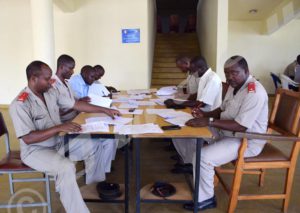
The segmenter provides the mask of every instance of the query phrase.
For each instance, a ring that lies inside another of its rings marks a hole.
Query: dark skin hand
[[[48,139],[56,135],[61,132],[77,132],[81,131],[81,126],[78,124],[72,122],[68,122],[66,123],[52,127],[48,129],[42,130],[33,131],[26,135],[22,137],[23,141],[27,144],[31,144],[40,143],[40,142]]]

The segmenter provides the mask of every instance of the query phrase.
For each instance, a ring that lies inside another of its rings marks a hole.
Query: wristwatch
[[[209,119],[208,126],[212,126],[211,125],[214,120],[214,118],[213,117],[209,117]]]

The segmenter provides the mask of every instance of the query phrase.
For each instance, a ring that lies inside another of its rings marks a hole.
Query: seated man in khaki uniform
[[[214,143],[210,144],[202,149],[200,165],[200,171],[199,190],[199,199],[197,205],[198,210],[216,207],[216,203],[214,193],[214,168],[230,162],[238,157],[238,152],[241,142],[239,138],[232,138],[234,132],[249,132],[266,133],[268,121],[268,97],[265,89],[258,81],[249,74],[248,65],[245,59],[240,56],[233,56],[226,61],[224,69],[225,74],[229,87],[221,107],[209,112],[205,112],[200,109],[193,112],[194,119],[187,122],[188,126],[199,127],[208,126],[213,129],[213,133],[217,139]],[[262,150],[266,141],[262,140],[256,140],[252,139],[248,141],[248,146],[245,152],[245,157],[250,157],[258,155]],[[194,203],[186,203],[183,208],[193,211]],[[194,161],[195,163],[195,154]]]
[[[63,141],[63,137],[59,136],[59,132],[77,132],[81,130],[81,126],[75,123],[69,122],[62,124],[60,119],[59,108],[73,108],[78,111],[93,112],[102,112],[112,116],[119,115],[118,111],[95,106],[89,105],[84,102],[62,98],[51,86],[51,78],[52,72],[48,65],[40,61],[34,61],[27,66],[26,70],[28,85],[13,101],[10,106],[10,112],[17,136],[20,140],[21,156],[22,161],[27,165],[38,171],[42,171],[54,176],[56,189],[60,194],[60,199],[67,213],[73,213],[77,212],[84,213],[90,212],[83,200],[76,181],[76,171],[74,161],[85,160],[86,180],[87,184],[94,182],[102,181],[103,177],[101,159],[102,151],[100,143],[102,139],[92,139],[85,136],[80,136],[69,141],[69,158],[64,157],[65,151]]]

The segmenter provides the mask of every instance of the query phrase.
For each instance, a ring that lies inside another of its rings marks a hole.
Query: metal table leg
[[[195,181],[194,198],[194,213],[197,213],[198,205],[197,206],[199,195],[199,187],[200,169],[200,165],[201,153],[201,149],[203,145],[203,139],[201,138],[197,138],[196,149],[196,157],[195,174]]]
[[[136,170],[136,213],[140,213],[140,140],[138,139],[134,139],[135,149],[135,154]]]
[[[129,211],[129,179],[130,181],[129,174],[129,152],[128,143],[125,147],[125,162],[124,160],[125,164],[125,213],[128,213]]]

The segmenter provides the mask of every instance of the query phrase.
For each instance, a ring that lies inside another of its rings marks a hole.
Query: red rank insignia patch
[[[28,97],[29,93],[25,92],[24,92],[20,94],[18,98],[18,101],[24,102]]]
[[[50,79],[50,83],[51,85],[55,83],[56,81],[56,79]]]
[[[255,93],[256,91],[255,83],[254,82],[250,82],[249,84],[248,82],[248,93]]]

